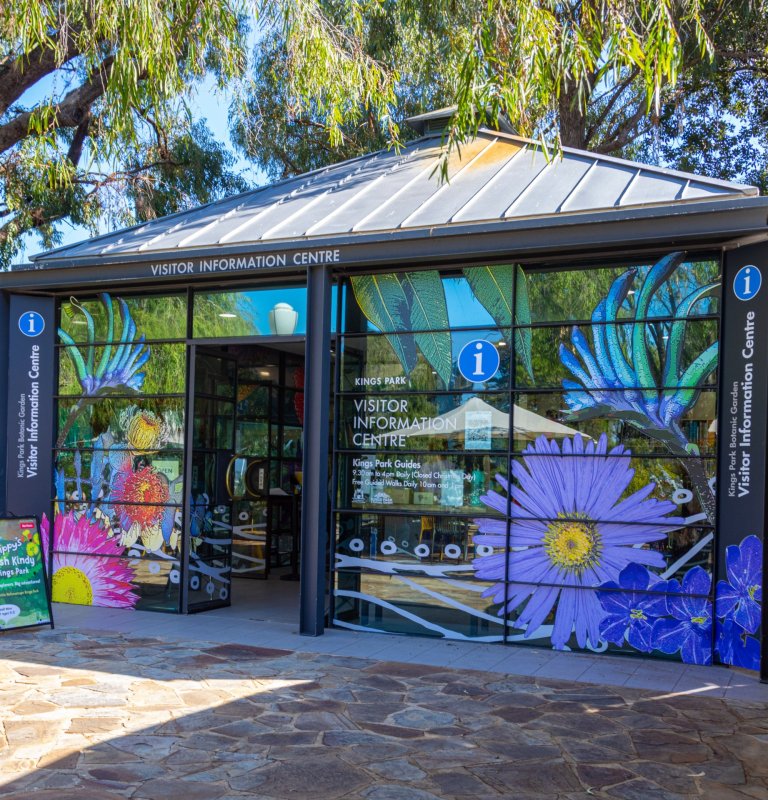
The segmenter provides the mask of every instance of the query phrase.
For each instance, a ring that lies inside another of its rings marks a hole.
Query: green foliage
[[[515,269],[513,265],[489,266],[465,268],[463,272],[475,296],[488,312],[499,327],[506,328],[511,327],[513,314],[512,304]]]
[[[401,124],[407,116],[454,103],[456,108],[445,136],[449,146],[459,145],[483,123],[506,117],[517,131],[553,143],[608,152],[768,187],[768,19],[767,0],[600,1],[510,0],[149,0],[8,0],[0,5],[0,265],[11,262],[26,231],[35,230],[46,248],[58,243],[63,219],[90,228],[122,225],[200,204],[244,188],[223,145],[190,119],[187,101],[200,78],[211,73],[226,96],[235,143],[272,178],[291,175],[404,141],[416,133]],[[245,43],[249,25],[259,36],[249,81]]]
[[[739,180],[759,187],[763,194],[768,191],[768,3],[734,0],[728,3],[711,4],[707,26],[713,42],[713,58],[700,60],[688,57],[675,90],[666,93],[655,126],[626,150],[625,156],[727,180]]]
[[[459,5],[388,0],[349,3],[304,1],[299,3],[282,2],[279,16],[262,7],[263,34],[256,49],[250,86],[245,98],[236,98],[232,106],[233,140],[271,178],[283,178],[414,138],[417,133],[401,123],[406,117],[449,104],[460,72],[459,39],[467,45],[470,16]]]
[[[0,265],[9,263],[20,247],[20,237],[27,231],[36,229],[45,247],[58,243],[57,221],[65,219],[97,230],[99,219],[117,225],[198,204],[242,188],[221,145],[202,127],[191,122],[184,102],[200,77],[213,72],[222,87],[242,75],[245,67],[244,24],[245,2],[221,0],[76,0],[63,4],[55,0],[10,0],[0,5]]]
[[[244,179],[231,171],[235,160],[232,154],[215,141],[204,123],[196,122],[187,130],[182,130],[180,135],[161,145],[152,145],[135,154],[131,169],[144,172],[141,180],[132,181],[127,184],[127,196],[134,206],[136,217],[140,220],[151,219],[195,207],[233,193],[244,191],[249,187]],[[141,167],[142,160],[157,164],[153,169],[143,171]]]
[[[517,266],[515,276],[515,325],[531,325],[531,313],[528,290],[527,278],[522,268]],[[534,376],[532,360],[532,332],[530,328],[523,328],[516,331],[516,358],[521,361],[529,377],[533,380]]]
[[[233,107],[233,124],[238,145],[272,177],[284,177],[391,144],[398,144],[415,133],[401,124],[406,116],[449,105],[457,106],[445,136],[451,148],[473,134],[482,123],[506,117],[520,134],[542,139],[556,150],[562,145],[605,152],[765,186],[768,176],[766,164],[768,85],[768,3],[764,0],[738,0],[725,4],[718,0],[570,2],[519,0],[357,0],[347,3],[330,0],[256,2],[264,37],[260,42],[248,97]]]

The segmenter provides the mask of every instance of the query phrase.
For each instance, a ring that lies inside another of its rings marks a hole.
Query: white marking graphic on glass
[[[689,502],[693,499],[693,493],[688,489],[682,488],[678,488],[673,494],[671,499],[674,503],[678,505],[682,505]]]
[[[705,536],[688,551],[670,566],[665,572],[661,573],[660,577],[664,580],[668,579],[672,575],[681,567],[697,554],[702,548],[712,540],[714,535],[713,533],[710,533]]]
[[[407,577],[399,575],[395,576],[397,580],[420,592],[430,596],[444,604],[465,612],[473,616],[496,624],[503,625],[504,621],[502,618],[488,614],[466,605],[448,596],[434,590],[430,589]]]
[[[414,622],[429,630],[435,631],[441,633],[445,638],[476,642],[491,641],[501,641],[503,637],[499,636],[487,637],[468,637],[457,632],[446,629],[441,626],[423,619],[414,614],[405,610],[377,597],[368,595],[364,593],[348,590],[337,590],[335,595],[364,600],[392,611],[397,614]]]

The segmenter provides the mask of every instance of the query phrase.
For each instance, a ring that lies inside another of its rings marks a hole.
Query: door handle
[[[231,500],[235,500],[233,482],[233,469],[234,465],[242,456],[236,454],[233,455],[228,464],[225,475],[225,484],[227,492]]]
[[[244,478],[244,482],[246,493],[253,498],[259,498],[264,497],[267,493],[267,468],[264,460],[253,460],[248,464]],[[255,467],[257,470],[257,479],[256,490],[254,491],[249,477],[251,472]]]

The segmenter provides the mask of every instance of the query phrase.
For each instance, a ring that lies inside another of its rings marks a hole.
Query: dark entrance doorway
[[[304,400],[304,341],[263,345],[195,345],[190,352],[193,394],[190,398],[191,418],[188,432],[187,469],[189,492],[185,562],[188,592],[185,611],[193,613],[232,605],[258,618],[282,617],[291,622],[298,617]]]

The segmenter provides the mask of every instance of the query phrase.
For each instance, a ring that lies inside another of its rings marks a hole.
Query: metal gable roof
[[[440,180],[441,133],[424,136],[398,151],[382,151],[337,164],[194,209],[36,255],[31,259],[40,267],[48,261],[75,263],[78,259],[168,256],[194,255],[195,250],[294,241],[298,244],[340,235],[401,231],[471,223],[572,215],[596,211],[752,196],[759,194],[754,187],[649,166],[569,148],[548,161],[537,142],[482,128],[477,137],[452,152],[448,160],[448,181]]]

